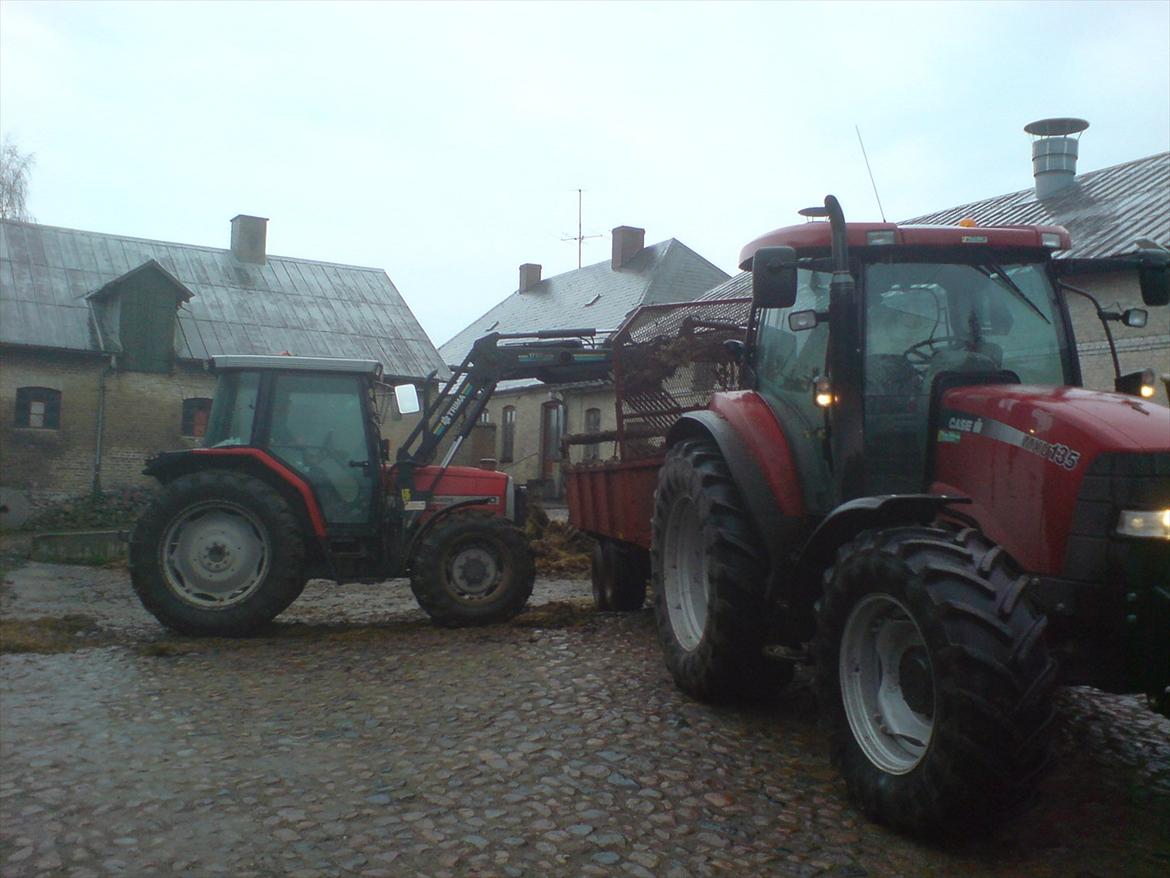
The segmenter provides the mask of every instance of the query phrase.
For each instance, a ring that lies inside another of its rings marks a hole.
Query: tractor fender
[[[782,562],[799,544],[804,512],[803,502],[793,460],[787,441],[766,404],[753,392],[717,394],[710,409],[686,413],[672,427],[667,437],[667,448],[688,437],[707,436],[719,447],[771,563],[773,577],[785,566]],[[718,397],[736,397],[729,400]]]
[[[832,564],[837,549],[865,530],[912,524],[929,525],[946,506],[953,504],[967,504],[972,501],[967,497],[952,495],[906,494],[902,495],[887,495],[859,498],[842,503],[820,522],[800,552],[801,566],[815,573],[818,584],[820,574]]]
[[[326,533],[325,522],[315,495],[310,484],[297,473],[261,449],[245,446],[234,446],[222,448],[204,448],[175,452],[163,452],[150,459],[143,471],[164,485],[181,476],[201,470],[215,468],[240,470],[261,479],[285,496],[300,519],[305,531],[314,535],[318,541],[324,540]]]

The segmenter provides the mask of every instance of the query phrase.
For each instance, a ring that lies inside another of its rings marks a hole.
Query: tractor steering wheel
[[[948,335],[929,338],[912,345],[904,351],[903,356],[914,368],[920,372],[925,371],[930,361],[939,349],[949,344],[966,344],[968,340],[957,336]]]

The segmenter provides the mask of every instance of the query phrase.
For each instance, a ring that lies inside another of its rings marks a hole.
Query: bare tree
[[[10,136],[5,136],[0,151],[0,218],[32,222],[33,218],[27,209],[28,184],[31,168],[36,163],[33,154],[22,154]]]

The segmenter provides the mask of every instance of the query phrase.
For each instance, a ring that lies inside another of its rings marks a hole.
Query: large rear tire
[[[596,608],[600,611],[634,612],[641,609],[645,601],[649,564],[644,550],[605,539],[597,539],[591,556],[591,577],[592,591]]]
[[[303,590],[304,539],[289,503],[267,484],[248,475],[218,469],[182,476],[167,485],[137,521],[131,536],[129,551],[131,582],[144,607],[164,625],[186,635],[244,636],[267,624],[294,601]]]
[[[418,602],[436,624],[447,628],[494,624],[511,619],[524,607],[533,590],[535,575],[534,561],[525,534],[505,519],[475,514],[455,514],[436,524],[424,538],[413,565],[411,587]]]
[[[760,698],[777,693],[794,676],[791,665],[771,661],[763,655],[767,626],[763,595],[768,563],[721,452],[711,440],[688,439],[671,448],[660,471],[655,499],[651,560],[657,629],[667,667],[679,688],[701,700],[716,701],[737,697]]]
[[[1027,799],[1047,761],[1047,735],[1052,719],[1056,669],[1043,641],[1046,621],[1022,596],[1028,581],[1001,551],[972,529],[958,533],[917,527],[864,533],[839,552],[837,564],[826,576],[826,590],[819,610],[817,644],[819,696],[830,728],[832,755],[852,795],[870,819],[916,834],[980,831],[1004,820]]]

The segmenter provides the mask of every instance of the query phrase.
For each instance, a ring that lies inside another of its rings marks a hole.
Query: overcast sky
[[[546,277],[577,267],[577,216],[577,188],[584,188],[584,219],[586,264],[609,259],[609,229],[622,224],[645,227],[648,244],[674,237],[731,273],[742,244],[769,229],[799,221],[794,211],[834,192],[851,219],[877,219],[878,211],[853,126],[860,125],[887,218],[900,219],[1031,186],[1029,120],[1074,115],[1092,123],[1081,139],[1080,171],[1105,167],[1170,149],[1170,2],[659,3],[81,3],[0,1],[0,131],[35,156],[29,208],[39,223],[218,247],[228,246],[230,217],[242,212],[269,217],[269,253],[384,268],[437,346],[516,289],[519,263],[541,262]]]

